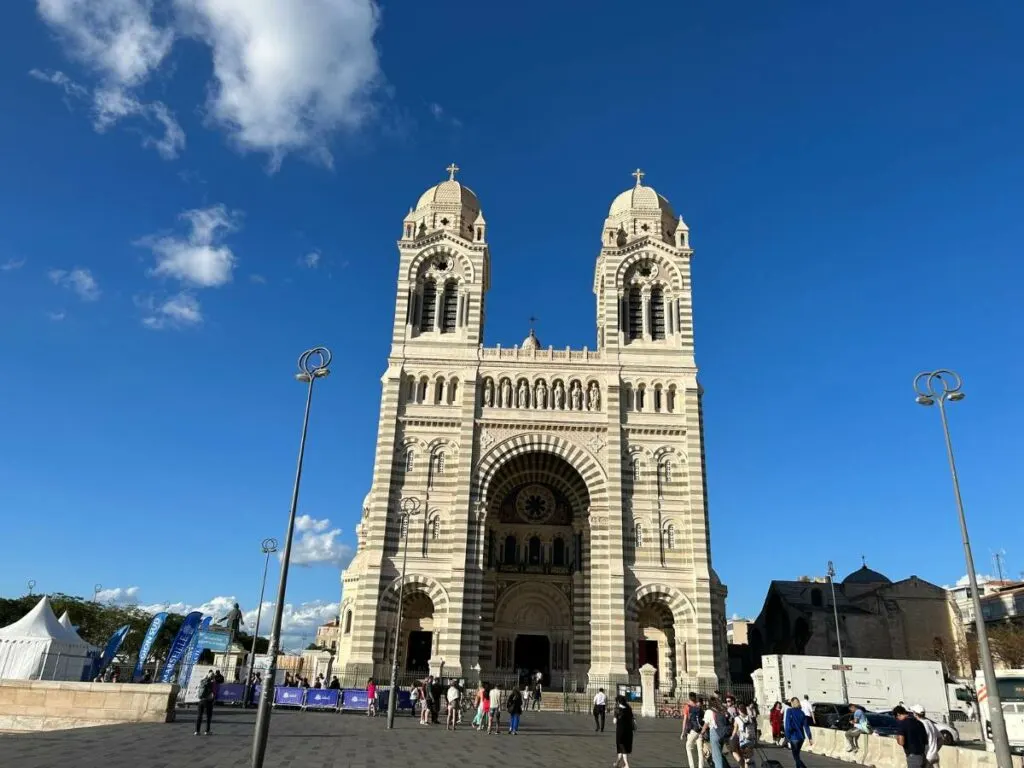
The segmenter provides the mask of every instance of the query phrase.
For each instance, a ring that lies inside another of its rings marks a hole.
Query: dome
[[[876,584],[880,583],[887,584],[892,584],[891,580],[886,576],[863,565],[861,568],[848,575],[842,582],[844,584]]]
[[[608,216],[612,217],[632,211],[647,211],[654,212],[659,211],[671,217],[676,218],[670,202],[655,191],[652,187],[644,186],[638,182],[636,186],[621,193],[613,201],[610,207]]]
[[[417,211],[432,204],[454,205],[473,209],[479,213],[480,207],[479,201],[475,193],[469,188],[452,178],[426,190],[420,197],[416,206]]]
[[[540,348],[540,343],[533,329],[531,329],[528,335],[521,345],[521,349],[526,350],[536,350]]]

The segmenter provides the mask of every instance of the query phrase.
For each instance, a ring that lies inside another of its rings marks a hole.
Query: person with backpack
[[[209,735],[210,733],[214,701],[216,697],[216,679],[213,671],[210,671],[202,681],[200,685],[196,724],[194,735],[199,735],[204,712],[206,716],[206,725],[205,734]]]
[[[744,768],[754,768],[754,748],[757,742],[757,735],[756,720],[744,704],[737,704],[737,713],[733,720],[733,730],[732,741],[733,755],[738,764]]]
[[[509,722],[509,729],[508,733],[511,735],[517,735],[519,731],[520,718],[522,714],[524,702],[523,696],[517,686],[512,689],[509,695],[506,708],[510,715]]]
[[[683,722],[681,736],[684,741],[684,747],[686,754],[688,768],[705,768],[704,754],[701,743],[701,735],[704,713],[695,692],[690,692],[681,714]],[[695,766],[694,752],[697,756]]]
[[[785,711],[784,726],[784,731],[786,739],[789,743],[794,760],[795,768],[807,768],[799,755],[805,740],[813,746],[813,740],[810,721],[802,709],[798,697],[792,697],[790,708]]]
[[[716,697],[712,697],[709,701],[703,717],[701,735],[706,737],[709,743],[712,762],[715,768],[724,768],[727,764],[723,753],[727,746],[732,733],[732,728],[722,707],[720,700]]]

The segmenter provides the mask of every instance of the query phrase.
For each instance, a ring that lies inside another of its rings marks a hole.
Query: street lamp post
[[[396,631],[394,641],[387,718],[387,728],[392,729],[394,725],[394,720],[397,703],[398,657],[398,651],[401,629],[408,546],[408,536],[410,528],[410,518],[418,513],[420,505],[419,499],[415,497],[406,497],[401,501],[399,513],[399,530],[404,539],[402,569],[399,581],[397,620]]]
[[[97,582],[94,586],[94,602],[98,603],[98,594],[102,589],[102,585]]]
[[[251,760],[251,768],[262,768],[265,754],[270,722],[282,622],[296,515],[314,381],[328,375],[331,358],[331,352],[326,347],[316,347],[305,352],[299,358],[296,379],[307,384],[307,394],[294,483],[280,572],[277,596],[268,650],[269,662],[259,701]]]
[[[841,685],[842,703],[848,704],[849,702],[845,665],[840,634],[840,627],[834,582],[836,571],[833,562],[829,560],[827,570],[831,591],[833,609],[837,640],[840,677]]]
[[[29,596],[32,596],[34,588],[37,582],[33,579],[29,579],[27,583],[28,591]]]
[[[914,388],[917,394],[916,403],[926,406],[938,405],[954,492],[963,544],[970,590],[975,616],[979,655],[987,694],[987,703],[992,740],[998,766],[1012,766],[1012,761],[1007,731],[985,624],[965,515],[945,407],[947,402],[956,402],[964,399],[961,377],[956,373],[943,368],[935,371],[919,373],[914,380]]]
[[[249,699],[253,678],[256,650],[255,646],[258,635],[268,567],[270,555],[278,550],[278,541],[273,538],[267,538],[262,541],[261,546],[262,551],[265,555],[265,563],[263,571],[256,621],[250,651],[250,660],[248,672],[245,683],[243,702],[244,707],[249,707]]]

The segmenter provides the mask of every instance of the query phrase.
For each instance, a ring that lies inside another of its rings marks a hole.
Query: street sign
[[[200,630],[198,639],[199,647],[205,649],[222,652],[229,650],[229,641],[230,637],[227,632],[212,630]]]
[[[833,664],[832,669],[836,671],[852,671],[853,668],[852,665],[847,665]]]

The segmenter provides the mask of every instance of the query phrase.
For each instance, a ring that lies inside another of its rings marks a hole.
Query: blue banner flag
[[[143,666],[168,615],[167,612],[160,612],[154,616],[146,633],[139,651],[139,657],[133,673],[133,680],[141,679],[143,672]]]
[[[204,648],[201,641],[203,635],[208,628],[213,616],[207,616],[202,619],[197,630],[193,635],[189,645],[183,657],[182,668],[178,678],[178,683],[181,688],[185,688],[188,684],[191,673],[194,666],[197,662]]]
[[[95,675],[103,672],[116,654],[130,630],[130,625],[124,625],[118,629],[111,635],[101,656],[95,663]]]
[[[160,676],[160,683],[170,683],[177,665],[184,655],[197,630],[199,624],[202,618],[202,614],[196,610],[186,616],[171,646],[167,660]]]

